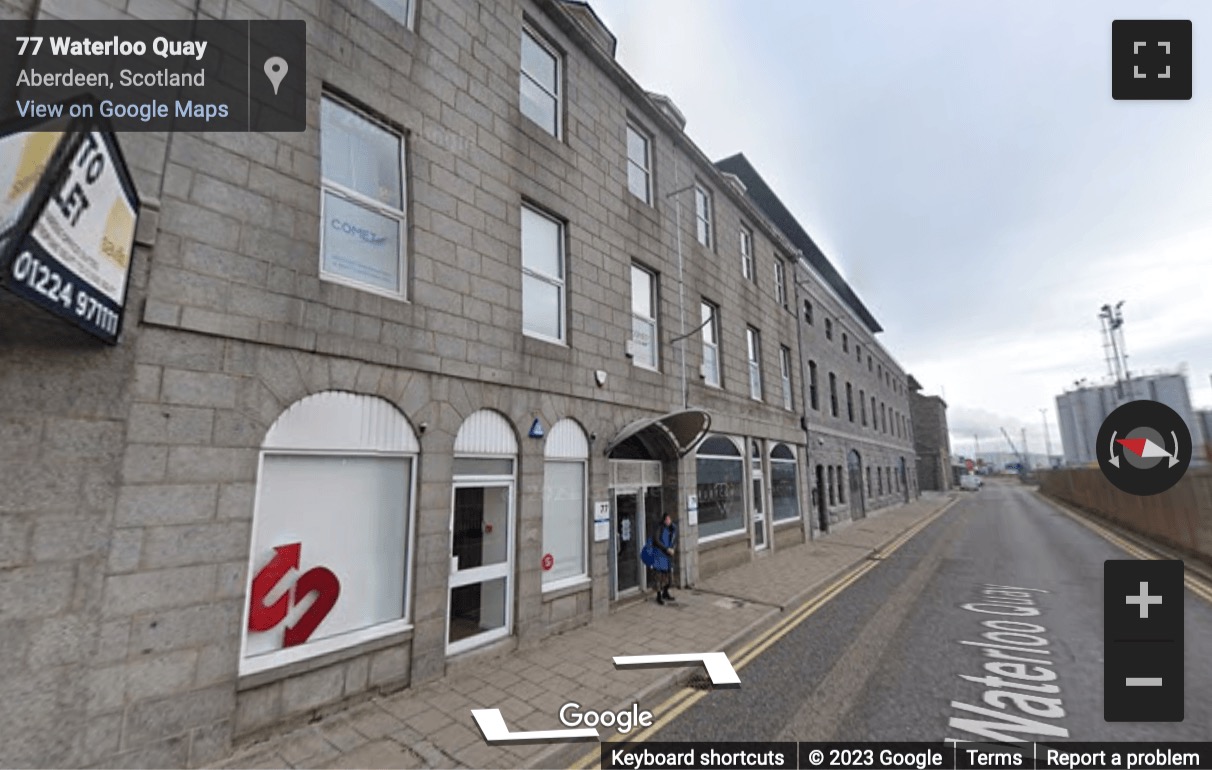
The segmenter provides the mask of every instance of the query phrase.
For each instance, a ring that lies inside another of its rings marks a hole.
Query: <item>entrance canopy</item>
[[[688,454],[708,432],[711,424],[710,414],[706,411],[691,409],[674,412],[655,418],[645,418],[631,423],[624,427],[611,441],[606,448],[607,455],[629,439],[635,438],[650,446],[661,446],[674,455],[680,457]]]

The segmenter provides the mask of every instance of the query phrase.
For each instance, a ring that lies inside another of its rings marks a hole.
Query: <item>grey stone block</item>
[[[255,480],[257,468],[257,450],[223,447],[171,447],[169,451],[168,468],[169,481],[251,481]]]
[[[0,620],[9,621],[15,619],[53,616],[64,612],[72,598],[75,578],[75,568],[69,565],[46,564],[8,570],[0,582]]]
[[[38,518],[34,528],[31,551],[34,562],[55,561],[69,561],[99,555],[107,546],[107,525],[98,519],[75,516],[71,517]]]
[[[182,735],[191,729],[216,723],[228,718],[235,709],[236,702],[234,685],[228,684],[180,693],[167,698],[143,701],[133,705],[127,710],[123,734],[123,746],[132,748],[158,742],[166,736]],[[175,767],[185,763],[183,756]]]
[[[139,656],[193,648],[207,648],[233,638],[238,640],[241,630],[242,609],[238,602],[224,601],[177,609],[168,609],[140,614],[132,620],[129,638],[129,656]]]
[[[217,484],[181,484],[173,485],[125,486],[119,495],[115,523],[119,525],[172,525],[206,521],[214,518],[218,491]]]
[[[274,682],[258,688],[241,691],[238,696],[234,729],[238,736],[272,724],[280,720],[283,716],[282,699],[282,682]]]
[[[165,401],[169,403],[196,406],[223,407],[233,407],[236,403],[236,395],[239,382],[237,377],[211,372],[205,373],[166,368],[163,374],[163,396]]]
[[[102,613],[107,617],[206,602],[213,596],[215,568],[209,565],[179,568],[105,577]]]
[[[344,667],[337,664],[290,678],[282,682],[282,708],[285,713],[290,714],[306,711],[333,702],[344,696]]]
[[[142,566],[147,569],[183,566],[194,564],[213,564],[247,556],[250,527],[249,522],[235,521],[222,521],[212,523],[165,527],[151,527],[146,530],[142,550]]]

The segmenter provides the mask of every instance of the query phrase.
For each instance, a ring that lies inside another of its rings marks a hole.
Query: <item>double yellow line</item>
[[[1126,538],[1113,530],[1090,519],[1086,516],[1076,512],[1069,507],[1050,498],[1043,498],[1064,514],[1135,558],[1142,560],[1151,560],[1168,559],[1172,557],[1150,550]],[[1207,602],[1212,603],[1212,585],[1196,576],[1189,570],[1184,571],[1184,583],[1188,590]]]
[[[733,667],[738,672],[831,600],[880,564],[882,560],[893,553],[946,512],[959,498],[955,498],[937,511],[913,526],[878,551],[879,560],[867,560],[846,572],[806,603],[730,656]],[[647,740],[687,710],[709,694],[710,690],[692,690],[684,687],[653,710],[662,715],[650,726],[638,732],[625,735],[615,733],[602,743],[637,742]],[[571,770],[582,770],[599,765],[600,745],[591,752],[587,753],[570,766]]]

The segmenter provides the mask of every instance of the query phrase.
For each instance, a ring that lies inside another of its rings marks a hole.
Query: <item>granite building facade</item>
[[[537,0],[438,3],[427,0],[275,0],[263,3],[0,0],[3,18],[292,18],[308,22],[308,131],[288,134],[142,134],[119,137],[143,200],[123,337],[106,347],[0,291],[0,476],[23,481],[0,488],[0,765],[199,766],[225,755],[234,743],[348,698],[436,679],[459,657],[504,654],[645,595],[638,551],[654,522],[667,511],[683,526],[676,578],[682,586],[908,497],[916,487],[903,371],[873,338],[879,326],[769,210],[696,148],[673,101],[644,91],[614,60],[614,39],[584,3]]]

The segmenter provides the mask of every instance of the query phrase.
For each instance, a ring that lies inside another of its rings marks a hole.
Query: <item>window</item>
[[[772,518],[775,522],[798,519],[800,515],[798,493],[796,456],[793,449],[784,444],[777,444],[771,451],[770,462],[771,474]]]
[[[866,493],[868,497],[872,497],[872,470],[869,465],[866,469]]]
[[[657,285],[656,276],[649,271],[633,264],[631,270],[632,288],[632,314],[633,318],[632,341],[632,354],[635,365],[649,369],[657,370],[658,362],[657,350],[658,344],[658,330],[656,314],[657,304]]]
[[[846,397],[848,418],[849,422],[853,423],[855,419],[854,408],[852,384],[848,382],[846,384]]]
[[[885,403],[881,401],[880,405],[881,423],[881,431],[887,434],[887,416],[886,412]]]
[[[405,299],[405,257],[406,229],[403,144],[400,135],[372,121],[333,99],[325,97],[321,103],[321,200],[320,275],[322,279],[401,299]]]
[[[717,387],[721,386],[718,334],[718,308],[710,302],[703,300],[701,304],[701,315],[703,350],[702,376],[707,385]]]
[[[781,346],[780,351],[780,367],[783,396],[783,405],[786,410],[792,410],[794,405],[793,398],[792,383],[791,352],[789,348],[785,346]]]
[[[842,465],[838,465],[836,468],[837,490],[838,503],[843,505],[846,501],[845,495],[846,489],[846,483]]]
[[[752,241],[753,243],[752,233],[749,229],[742,227],[740,233],[741,264],[743,277],[752,282],[756,280],[754,266]]]
[[[833,373],[829,373],[829,379],[831,406],[831,413],[833,417],[839,417],[839,406],[836,375]]]
[[[372,3],[394,18],[409,29],[413,29],[413,3],[409,0],[371,0]]]
[[[837,491],[835,473],[835,466],[831,465],[828,468],[828,491],[829,505],[832,506],[836,505],[836,499]]]
[[[803,304],[804,308],[804,319],[807,324],[812,325],[813,323],[813,306],[811,302],[806,299]]]
[[[883,495],[883,467],[877,467],[877,495]]]
[[[536,123],[553,136],[559,138],[561,134],[561,96],[560,92],[561,60],[553,48],[528,27],[524,27],[522,33],[520,79],[520,105],[522,114]]]
[[[862,352],[861,345],[857,341],[855,346],[856,354],[856,359],[861,365],[862,359]]]
[[[811,409],[819,411],[818,378],[817,374],[818,370],[816,362],[809,361],[810,397]]]
[[[710,436],[699,446],[696,457],[697,491],[699,510],[699,543],[711,538],[744,531],[744,473],[743,458],[733,441],[722,436]]]
[[[873,360],[870,354],[867,358],[867,363],[868,371],[871,372],[873,368]]]
[[[785,262],[780,258],[776,257],[774,263],[775,293],[776,299],[779,305],[785,308],[788,306],[785,279]]]
[[[826,340],[833,340],[833,332],[832,321],[829,319],[825,319],[825,328]]]
[[[523,277],[522,283],[523,325],[524,333],[556,342],[565,342],[565,310],[564,247],[563,225],[555,220],[528,207],[522,207],[521,225]]]
[[[629,124],[626,128],[628,187],[631,193],[646,203],[651,203],[651,163],[650,142],[647,136]]]
[[[873,430],[878,430],[879,428],[877,417],[876,404],[876,397],[872,395],[871,400],[871,418],[872,426]]]
[[[843,332],[842,335],[842,347],[844,353],[849,353],[849,348],[848,337],[847,333]]]
[[[710,193],[703,186],[695,185],[695,194],[696,235],[699,243],[708,248],[713,248],[712,202]]]
[[[587,579],[587,527],[588,513],[586,487],[588,444],[584,432],[576,422],[562,418],[552,426],[545,439],[545,452],[542,537],[543,553],[553,556],[551,567],[542,571],[542,586],[545,590],[560,587]]]
[[[760,332],[750,327],[747,331],[750,391],[751,399],[762,400]]]
[[[859,397],[861,420],[861,425],[866,428],[867,425],[867,413],[865,397],[865,392],[861,388],[859,392]]]
[[[304,573],[323,599],[341,593],[320,626],[304,632],[288,615],[296,604],[289,599],[264,601],[269,597],[254,586],[238,667],[242,676],[333,652],[409,628],[415,505],[415,469],[420,446],[406,419],[391,403],[375,397],[327,390],[301,399],[284,411],[269,429],[262,444],[248,566],[250,575],[258,575],[283,552],[292,554],[299,572],[289,579],[288,586]],[[357,509],[358,515],[351,517],[344,512]]]

